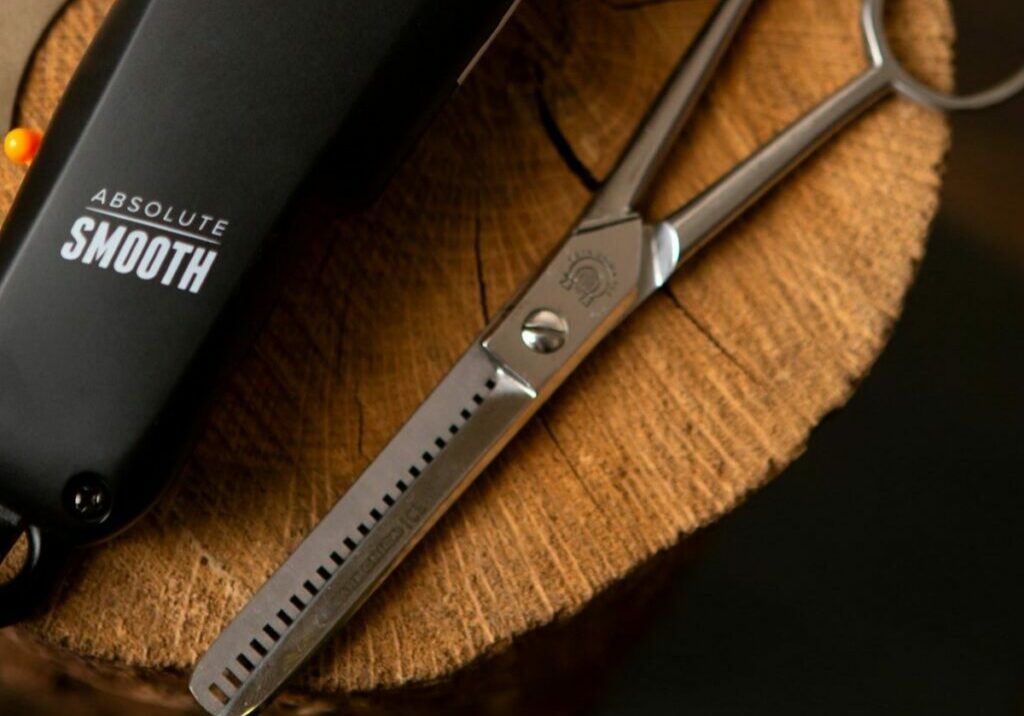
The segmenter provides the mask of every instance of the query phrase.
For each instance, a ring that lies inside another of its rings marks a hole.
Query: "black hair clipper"
[[[454,90],[513,7],[515,0],[118,0],[74,77],[0,234],[0,559],[24,533],[31,544],[26,564],[14,580],[0,586],[0,626],[42,607],[69,550],[110,537],[140,516],[156,499],[187,453],[212,387],[210,378],[222,372],[226,343],[245,298],[245,282],[265,250],[267,238],[298,186],[317,164],[336,170],[347,195],[381,184],[442,100]]]

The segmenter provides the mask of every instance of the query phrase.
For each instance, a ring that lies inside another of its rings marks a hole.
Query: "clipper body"
[[[70,85],[0,235],[0,501],[0,549],[17,533],[30,531],[35,556],[103,540],[132,522],[154,501],[182,461],[245,311],[247,283],[267,248],[267,238],[298,187],[315,167],[328,167],[342,196],[368,196],[380,185],[510,11],[512,0],[304,0],[300,3],[260,0],[119,0]],[[10,621],[41,600],[30,561],[20,578],[0,588],[0,622]]]

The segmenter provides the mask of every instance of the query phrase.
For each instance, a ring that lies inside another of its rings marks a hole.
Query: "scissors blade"
[[[588,212],[538,274],[474,344],[361,477],[285,563],[258,592],[198,663],[189,687],[198,702],[214,716],[239,716],[258,712],[337,629],[343,626],[424,534],[592,350],[672,273],[680,258],[676,232],[649,229],[629,207],[616,207],[610,216]],[[600,196],[633,198],[637,187],[645,184],[679,125],[671,116],[691,108],[752,0],[723,0],[697,52],[681,62],[697,66],[697,71],[676,73],[624,157],[631,177],[618,190]]]
[[[258,712],[338,628],[342,627],[445,511],[495,457],[578,364],[632,307],[641,281],[644,232],[640,219],[632,217],[608,227],[572,234],[524,292],[472,346],[344,496],[218,638],[195,668],[189,687],[199,704],[216,716],[238,716]],[[523,307],[544,306],[570,322],[575,330],[562,336],[558,351],[533,350],[524,340],[523,328],[530,320]],[[567,278],[596,264],[606,270],[604,286],[587,282],[585,296]]]
[[[298,667],[305,663],[338,628],[343,625],[540,405],[533,390],[502,367],[478,342],[471,347],[337,505],[325,517],[214,643],[195,669],[189,688],[198,702],[212,715],[237,716],[257,712],[275,695]]]
[[[3,20],[0,24],[0,134],[14,126],[19,91],[30,61],[43,34],[52,22],[57,13],[67,4],[68,0],[6,0]]]

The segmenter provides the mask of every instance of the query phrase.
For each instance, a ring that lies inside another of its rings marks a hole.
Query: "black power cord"
[[[7,558],[23,535],[28,538],[28,553],[21,568],[13,578],[0,584],[0,628],[22,619],[43,608],[48,597],[63,572],[68,552],[67,548],[44,539],[42,531],[36,526],[26,524],[22,517],[0,504],[0,564]]]
[[[22,518],[15,513],[0,505],[0,564],[6,558],[24,532],[24,527]]]

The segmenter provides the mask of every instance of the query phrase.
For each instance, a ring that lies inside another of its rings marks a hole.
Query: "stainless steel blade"
[[[4,16],[0,24],[0,134],[4,133],[14,125],[18,94],[30,61],[44,33],[60,10],[67,4],[68,0],[6,0],[4,4]]]
[[[199,703],[214,716],[242,716],[260,711],[292,675],[356,611],[450,505],[601,340],[669,277],[680,261],[679,235],[670,224],[650,230],[632,210],[597,219],[590,211],[531,282],[518,294],[343,498],[217,640],[197,666],[189,688]],[[722,53],[751,0],[723,0],[691,60],[693,70],[677,72],[662,98],[672,111],[652,113],[627,152],[630,178],[616,196],[643,184],[651,166],[662,158],[669,138],[678,128],[670,115],[690,107]]]
[[[254,713],[269,701],[292,675],[359,607],[536,409],[533,391],[498,365],[482,347],[474,344],[347,493],[257,594],[208,651],[194,671],[189,690],[209,713],[232,716]]]
[[[237,716],[258,712],[337,629],[343,626],[425,533],[511,439],[569,373],[632,308],[647,274],[654,243],[646,234],[641,220],[633,215],[620,222],[571,235],[536,278],[461,359],[371,465],[286,562],[257,593],[198,664],[189,687],[198,702],[212,715]],[[538,334],[538,340],[558,340],[553,351],[529,345],[530,308],[542,308],[573,326],[560,336]]]
[[[190,685],[194,696],[212,715],[237,716],[258,712],[302,664],[352,615],[426,531],[597,344],[673,274],[682,263],[843,124],[882,95],[881,67],[875,67],[795,125],[662,224],[649,228],[630,210],[636,194],[647,184],[678,127],[675,115],[691,107],[751,3],[747,0],[723,0],[691,58],[695,68],[681,67],[662,94],[664,112],[654,109],[638,133],[618,170],[622,180],[613,182],[546,265],[463,358],[348,493],[222,635],[199,664]],[[964,100],[974,106],[998,99],[1015,87],[1016,79],[994,91]],[[865,0],[866,21],[881,26],[881,0]]]

